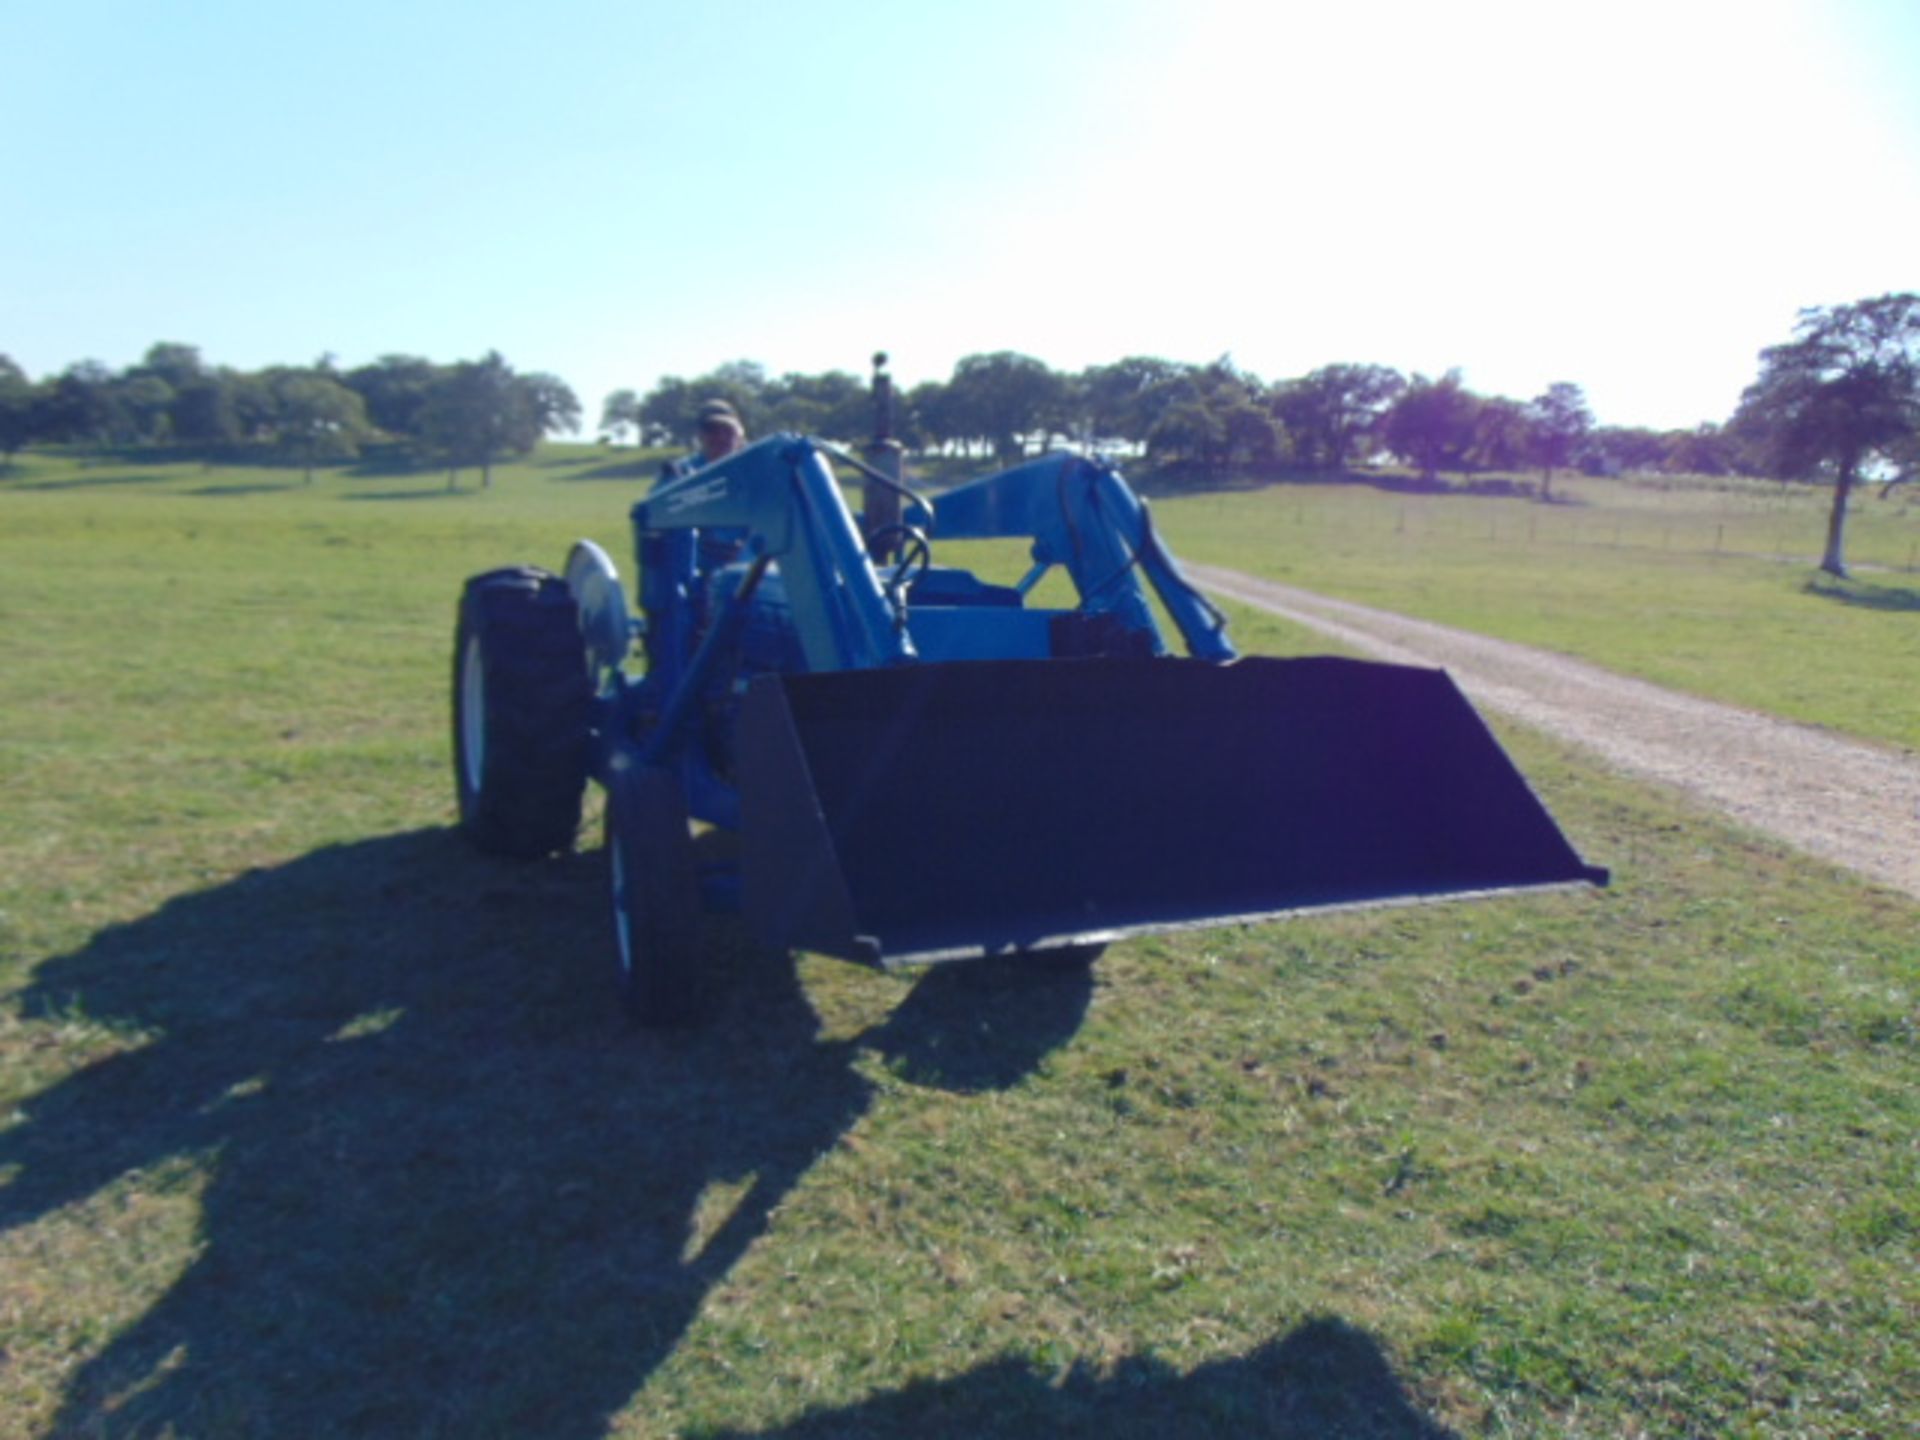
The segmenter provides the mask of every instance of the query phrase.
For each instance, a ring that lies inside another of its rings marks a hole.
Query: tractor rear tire
[[[532,858],[571,849],[577,836],[588,769],[592,697],[573,599],[561,578],[532,566],[486,572],[467,581],[460,603],[453,659],[452,748],[461,827],[480,851],[501,856]]]
[[[696,1017],[702,1007],[702,911],[696,855],[685,802],[676,776],[662,768],[636,765],[617,770],[609,785],[605,821],[605,842],[619,991],[626,1014],[637,1025],[653,1028],[685,1024]]]

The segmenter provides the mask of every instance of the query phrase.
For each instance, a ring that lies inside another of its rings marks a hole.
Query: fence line
[[[1796,515],[1791,525],[1777,508],[1746,516],[1697,516],[1671,520],[1603,513],[1560,515],[1525,514],[1446,515],[1422,506],[1397,505],[1389,518],[1378,511],[1323,510],[1294,501],[1286,515],[1293,527],[1361,531],[1388,529],[1405,543],[1426,537],[1468,539],[1490,544],[1502,542],[1661,551],[1721,558],[1817,565],[1824,539],[1825,516]],[[1856,569],[1920,575],[1920,538],[1872,533],[1849,535],[1848,552]]]

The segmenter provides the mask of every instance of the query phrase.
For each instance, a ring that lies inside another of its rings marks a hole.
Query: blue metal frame
[[[1056,612],[1008,604],[912,604],[872,561],[824,449],[808,438],[783,432],[659,485],[631,510],[648,664],[641,680],[620,679],[603,712],[605,748],[629,762],[677,766],[694,816],[730,828],[738,825],[739,795],[707,762],[701,746],[684,744],[746,624],[763,576],[773,568],[808,672],[867,669],[929,661],[1047,658]],[[1084,613],[1109,616],[1156,655],[1167,651],[1140,579],[1150,581],[1196,659],[1233,659],[1221,617],[1179,571],[1153,534],[1147,510],[1114,471],[1073,455],[1054,455],[957,489],[932,505],[909,505],[905,518],[942,538],[1031,538],[1037,572],[1060,564],[1076,582]],[[950,582],[984,589],[963,572],[945,572]],[[725,590],[723,570],[744,565],[737,581]]]

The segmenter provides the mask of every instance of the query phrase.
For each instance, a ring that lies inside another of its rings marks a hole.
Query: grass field
[[[1911,560],[1920,538],[1920,508],[1899,499],[1858,502],[1850,528],[1855,577],[1843,583],[1813,569],[1824,530],[1823,495],[1753,481],[1684,487],[1619,480],[1564,479],[1555,487],[1566,503],[1545,505],[1519,498],[1397,493],[1362,485],[1283,486],[1162,501],[1155,513],[1179,552],[1326,593],[1584,657],[1663,685],[1913,749],[1920,747],[1920,573]]]
[[[1585,854],[1616,869],[1610,891],[1208,932],[1116,946],[1088,978],[964,966],[913,982],[813,957],[768,974],[723,920],[708,935],[734,997],[708,1028],[673,1037],[628,1034],[612,1006],[596,850],[535,867],[478,860],[447,829],[446,654],[459,580],[496,562],[559,559],[578,533],[624,552],[624,513],[640,483],[584,447],[504,470],[491,491],[446,494],[441,475],[349,477],[25,460],[0,495],[0,1436],[973,1436],[1910,1435],[1920,1414],[1920,908],[1741,833],[1523,732],[1501,733]],[[1194,555],[1646,669],[1675,644],[1699,644],[1687,687],[1797,714],[1775,670],[1807,675],[1804,718],[1911,745],[1913,693],[1877,675],[1911,654],[1913,578],[1870,571],[1841,598],[1804,592],[1805,567],[1543,535],[1568,515],[1629,525],[1650,508],[1628,487],[1580,489],[1576,508],[1309,487],[1164,502],[1163,530]],[[1313,643],[1264,621],[1241,637],[1279,652]],[[1658,590],[1636,624],[1617,608]]]

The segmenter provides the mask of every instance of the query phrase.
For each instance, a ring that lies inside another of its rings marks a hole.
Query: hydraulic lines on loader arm
[[[1152,636],[1154,653],[1165,653],[1134,570],[1144,574],[1181,633],[1189,655],[1201,660],[1227,661],[1238,655],[1225,635],[1226,618],[1181,571],[1154,533],[1147,506],[1111,468],[1074,454],[1057,453],[946,493],[935,504],[934,535],[942,540],[1032,536],[1034,567],[1019,587],[1025,594],[1047,569],[1057,565],[1068,569],[1086,611],[1116,613],[1130,629]]]

